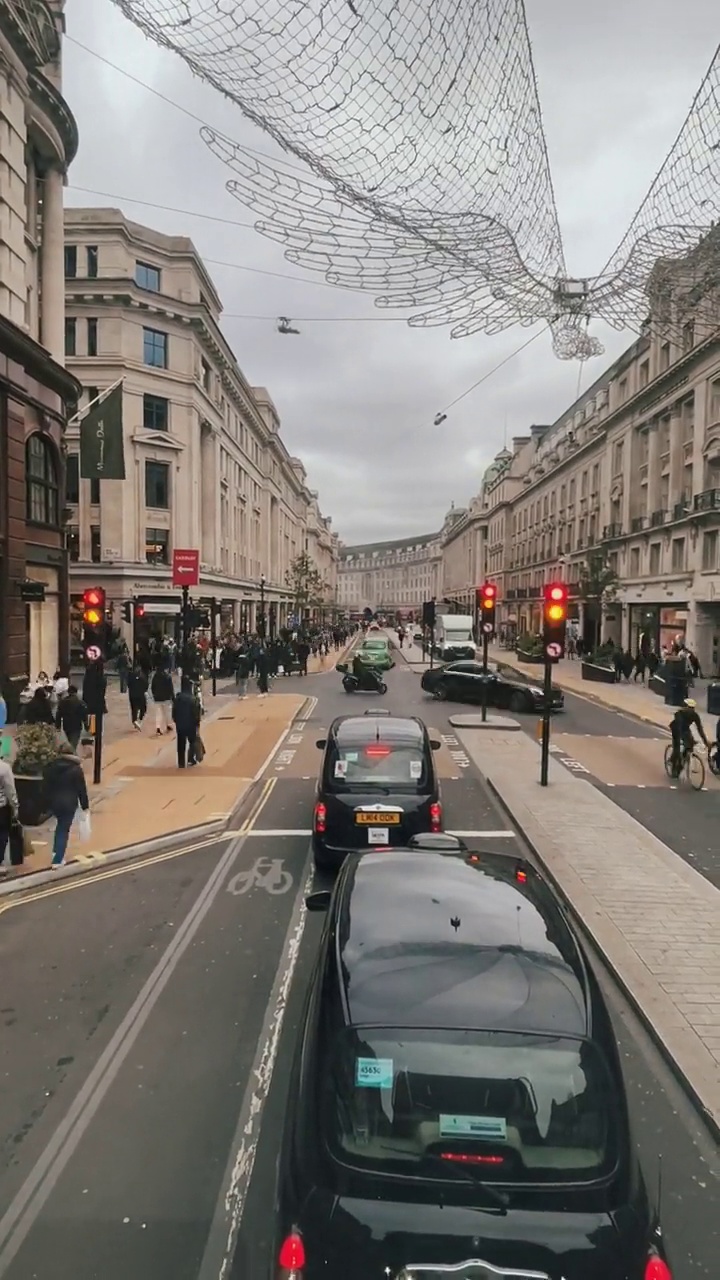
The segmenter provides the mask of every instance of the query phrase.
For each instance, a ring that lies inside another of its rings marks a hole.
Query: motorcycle
[[[387,692],[387,684],[382,680],[380,672],[373,668],[368,666],[361,677],[356,676],[345,664],[338,664],[336,669],[343,674],[342,684],[346,693],[365,692],[376,692],[382,695]]]

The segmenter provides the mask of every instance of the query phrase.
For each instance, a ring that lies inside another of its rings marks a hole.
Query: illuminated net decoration
[[[592,317],[601,317],[618,329],[641,324],[649,309],[647,286],[657,258],[675,258],[696,246],[718,215],[720,101],[717,56],[671,154],[612,260],[598,279],[568,280],[522,0],[113,0],[150,37],[180,54],[193,71],[237,104],[245,114],[310,171],[286,161],[262,160],[210,128],[201,130],[206,143],[234,172],[227,189],[258,215],[257,231],[283,246],[288,261],[323,273],[328,282],[372,293],[379,308],[412,308],[411,326],[447,325],[454,338],[544,321],[552,327],[554,349],[561,358],[587,358],[603,350],[586,329]]]

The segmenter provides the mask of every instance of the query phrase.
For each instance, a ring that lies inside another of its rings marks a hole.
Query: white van
[[[443,615],[436,618],[434,633],[434,651],[444,663],[463,659],[476,659],[476,647],[472,632],[473,618],[469,615]]]

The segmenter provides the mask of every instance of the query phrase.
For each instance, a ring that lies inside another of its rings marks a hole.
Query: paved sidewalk
[[[577,778],[550,758],[549,787],[539,787],[539,747],[525,735],[460,729],[457,736],[518,824],[546,870],[629,995],[695,1097],[720,1133],[720,891],[587,781]]]
[[[565,691],[577,694],[607,707],[626,713],[651,724],[667,730],[675,709],[667,706],[661,698],[639,683],[623,681],[615,684],[599,684],[582,679],[580,660],[562,659],[555,667],[552,680]],[[493,661],[520,671],[527,676],[536,675],[540,680],[542,673],[542,666],[520,662],[514,652],[494,647],[490,650]],[[695,697],[709,740],[714,741],[717,718],[705,714],[707,681],[698,679],[690,693]]]

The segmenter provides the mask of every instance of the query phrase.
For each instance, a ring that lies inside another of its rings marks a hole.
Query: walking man
[[[140,665],[136,664],[128,678],[128,691],[131,720],[132,725],[137,731],[141,731],[141,726],[147,710],[147,701],[148,681],[147,676]]]
[[[248,680],[250,675],[250,662],[246,653],[240,652],[238,655],[236,665],[236,682],[238,691],[238,695],[242,700],[247,697]]]
[[[172,732],[171,724],[172,720],[172,711],[175,694],[172,677],[168,670],[160,668],[154,672],[150,688],[155,705],[155,712],[156,734],[160,735]]]
[[[56,727],[64,732],[74,752],[77,750],[83,728],[87,730],[89,722],[88,710],[84,702],[79,698],[77,687],[71,684],[68,688],[67,695],[59,701],[55,719]]]
[[[177,749],[178,767],[183,770],[186,766],[186,756],[188,766],[194,766],[197,762],[195,752],[196,741],[200,719],[200,709],[198,701],[193,695],[191,682],[188,678],[183,678],[180,692],[175,698],[172,709],[172,717],[175,723],[177,738]]]

